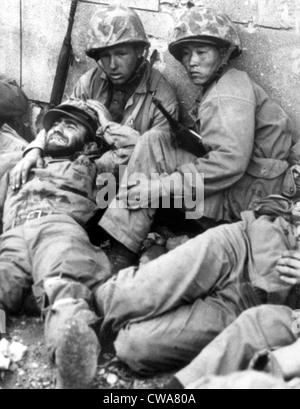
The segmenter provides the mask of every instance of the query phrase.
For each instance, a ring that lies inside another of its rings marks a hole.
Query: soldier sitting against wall
[[[297,157],[292,156],[293,142],[290,119],[281,107],[271,101],[263,89],[252,81],[247,73],[232,68],[228,63],[242,53],[241,43],[236,27],[227,16],[212,9],[198,7],[194,7],[184,13],[175,27],[175,37],[169,48],[172,55],[184,65],[190,78],[195,86],[199,87],[200,95],[198,102],[191,114],[197,131],[203,137],[203,144],[207,153],[203,158],[173,145],[169,132],[161,133],[155,127],[138,139],[127,168],[128,177],[132,183],[128,186],[126,181],[115,199],[102,218],[100,225],[113,239],[117,249],[115,271],[133,264],[152,226],[157,210],[150,204],[160,198],[181,197],[199,187],[193,183],[197,174],[203,174],[205,179],[204,191],[204,217],[198,221],[199,231],[216,225],[240,220],[241,214],[254,201],[272,194],[282,194],[292,197],[296,194],[296,186],[293,177],[293,171],[289,166],[297,162]],[[32,163],[29,156],[20,165],[16,179],[20,179],[21,170]],[[146,180],[141,181],[131,180],[134,174],[146,175]],[[174,113],[157,92],[156,96],[170,113]],[[116,60],[108,53],[102,54],[104,62]],[[127,203],[128,195],[132,198],[143,198],[132,205]],[[182,182],[186,175],[192,175],[190,186]],[[162,176],[151,180],[152,174],[158,174]],[[197,203],[202,208],[203,203]]]
[[[156,93],[157,98],[161,100],[172,116],[177,117],[178,111],[177,99],[173,90],[162,74],[151,66],[147,59],[150,43],[142,23],[136,12],[132,9],[120,6],[98,6],[98,10],[91,20],[86,51],[87,55],[97,62],[98,67],[89,71],[81,77],[74,89],[72,97],[84,100],[91,99],[103,103],[110,112],[112,119],[105,129],[104,136],[104,141],[107,151],[98,163],[99,171],[104,173],[109,172],[118,175],[120,166],[127,164],[138,140],[147,135],[154,140],[159,135],[169,137],[169,125],[163,114],[152,104],[152,92]],[[23,172],[25,180],[29,168],[33,165],[41,166],[42,162],[41,157],[45,142],[41,134],[34,143],[30,145],[29,152],[19,166],[16,178],[20,184]],[[119,241],[111,238],[112,244],[111,260],[116,264],[116,270],[127,264],[129,255],[132,263],[135,257]],[[101,242],[100,236],[95,240]]]
[[[94,329],[98,319],[91,309],[92,291],[110,276],[110,264],[104,253],[98,248],[92,246],[85,230],[85,225],[98,209],[95,201],[97,168],[88,149],[96,143],[96,132],[99,125],[97,112],[94,110],[95,102],[91,105],[80,100],[69,100],[56,109],[50,110],[43,119],[45,130],[45,168],[34,168],[30,173],[28,182],[19,189],[9,189],[10,177],[8,173],[2,180],[6,187],[1,189],[2,193],[0,199],[4,208],[3,222],[4,230],[0,243],[0,308],[9,313],[18,313],[22,307],[27,294],[33,290],[38,306],[46,315],[45,333],[46,343],[51,358],[58,368],[57,388],[82,388],[88,386],[95,376],[100,348]],[[110,121],[110,116],[106,109],[98,103],[97,111],[102,110],[102,115]]]

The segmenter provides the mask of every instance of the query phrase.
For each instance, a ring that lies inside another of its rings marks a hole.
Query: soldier
[[[13,80],[12,80],[0,75],[0,180],[6,172],[14,166],[22,157],[22,151],[27,147],[27,142],[19,136],[15,130],[11,126],[15,126],[15,120],[26,113],[28,104],[27,98],[22,91]],[[0,209],[0,234],[2,231],[2,214]]]
[[[169,138],[169,127],[168,122],[152,102],[152,94],[156,93],[157,97],[175,118],[179,112],[176,97],[173,90],[162,74],[152,67],[146,58],[150,44],[141,21],[136,12],[129,8],[117,6],[106,6],[96,13],[91,20],[86,53],[97,62],[98,66],[85,74],[74,88],[73,97],[85,100],[92,99],[103,103],[111,113],[112,119],[101,131],[104,135],[105,143],[109,151],[97,162],[100,172],[118,174],[120,164],[126,166],[138,140],[143,139],[162,137]],[[29,168],[34,165],[42,166],[41,153],[44,147],[43,137],[38,137],[37,141],[30,145],[30,149],[37,147],[29,152],[16,170],[14,178],[16,185],[25,180]],[[121,245],[119,240],[113,240],[112,258],[119,259],[122,267],[122,252],[125,254],[125,266],[128,262],[126,256],[131,256],[130,265],[135,256]]]
[[[133,267],[122,271],[96,290],[96,297],[99,315],[104,318],[101,332],[102,344],[106,339],[108,334],[112,334],[117,356],[135,371],[145,376],[159,371],[168,371],[188,364],[211,342],[239,317],[245,310],[265,304],[283,305],[293,309],[299,309],[300,304],[297,288],[300,282],[299,271],[299,254],[295,257],[299,236],[293,220],[291,203],[286,198],[274,196],[263,200],[256,204],[253,211],[242,212],[242,221],[214,228],[139,269]],[[249,330],[255,340],[255,326]],[[243,353],[242,341],[238,338],[240,348]],[[247,348],[246,334],[244,347]]]
[[[4,76],[0,76],[0,158],[1,156],[0,165],[0,180],[9,167],[13,167],[17,160],[20,160],[22,156],[14,151],[24,150],[27,144],[10,126],[16,117],[20,117],[26,113],[27,109],[27,104],[28,102],[26,96],[13,80],[8,79]]]
[[[78,100],[69,100],[57,108],[49,111],[44,117],[43,122],[45,129],[45,167],[32,169],[28,181],[19,189],[8,189],[9,181],[9,173],[3,180],[7,188],[2,187],[1,201],[4,206],[3,218],[4,233],[1,237],[0,250],[0,307],[8,313],[18,313],[22,307],[25,297],[32,289],[40,310],[46,313],[45,335],[46,343],[51,358],[58,368],[57,388],[83,388],[88,386],[95,376],[100,348],[94,329],[98,319],[91,309],[92,291],[110,276],[110,264],[104,253],[98,248],[92,246],[85,230],[86,223],[98,209],[95,200],[97,171],[91,150],[96,141],[96,132],[99,125],[97,113],[89,103]],[[111,119],[105,108],[98,103],[97,111],[102,110],[102,116]]]
[[[137,254],[148,234],[157,210],[150,207],[150,196],[152,201],[158,198],[179,197],[200,186],[187,184],[188,179],[183,180],[186,175],[192,175],[194,181],[197,174],[203,174],[205,178],[204,193],[204,216],[198,223],[204,229],[226,222],[239,221],[241,212],[247,209],[253,201],[271,194],[287,194],[290,198],[296,191],[289,163],[290,151],[292,144],[291,122],[287,115],[279,106],[272,102],[262,88],[253,82],[246,73],[227,66],[228,62],[242,53],[241,43],[236,28],[228,17],[211,9],[194,7],[183,14],[175,28],[175,38],[168,49],[183,64],[196,87],[200,86],[201,94],[192,114],[197,132],[202,136],[207,155],[199,157],[172,146],[170,138],[155,135],[139,139],[128,166],[128,177],[134,173],[146,175],[149,179],[138,184],[134,181],[120,189],[119,200],[126,203],[128,187],[130,197],[145,197],[146,201],[138,200],[133,205],[120,206],[114,201],[100,222],[101,227],[128,249],[128,265],[132,259],[129,252]],[[149,181],[153,173],[163,175],[160,179]]]
[[[3,76],[0,76],[0,128],[6,123],[10,121],[14,118],[19,117],[25,114],[27,110],[27,105],[28,101],[25,95],[13,80],[11,80]]]
[[[279,386],[284,387],[283,381],[289,381],[295,378],[300,378],[300,368],[299,311],[294,311],[287,307],[270,305],[272,306],[262,306],[248,310],[244,313],[209,345],[203,351],[190,365],[182,370],[168,383],[167,388],[179,389],[184,388],[190,389],[199,388],[234,388],[241,384],[243,388],[263,387],[268,388]],[[298,285],[300,281],[300,252],[291,252],[286,254],[279,267],[279,271],[285,271],[289,270],[293,277],[297,277]],[[263,372],[271,375],[276,378],[261,378],[258,373],[254,374],[247,372],[247,370],[253,370]],[[236,375],[231,375],[240,371],[245,371]],[[267,380],[266,384],[263,379]]]

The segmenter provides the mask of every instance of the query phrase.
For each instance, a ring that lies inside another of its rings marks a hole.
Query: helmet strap
[[[229,62],[230,58],[232,54],[235,49],[235,46],[231,45],[228,49],[223,49],[221,50],[222,54],[222,57],[220,65],[212,75],[210,79],[208,80],[206,84],[203,85],[204,92],[215,82],[217,82],[220,78],[221,77],[224,70],[227,66]]]

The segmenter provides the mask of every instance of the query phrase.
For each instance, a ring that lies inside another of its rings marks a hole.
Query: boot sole
[[[60,346],[56,352],[56,359],[55,359],[58,372],[56,389],[70,389],[74,390],[79,389],[89,389],[91,386],[97,372],[97,365],[100,352],[100,345],[95,333],[85,322],[81,321],[71,320],[66,325]]]

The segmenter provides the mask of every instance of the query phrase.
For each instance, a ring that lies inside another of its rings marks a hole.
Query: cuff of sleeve
[[[41,152],[43,158],[45,156],[44,151],[41,147],[29,147],[31,146],[27,147],[28,148],[24,151],[23,156],[24,157],[31,151],[35,149],[39,149]]]

